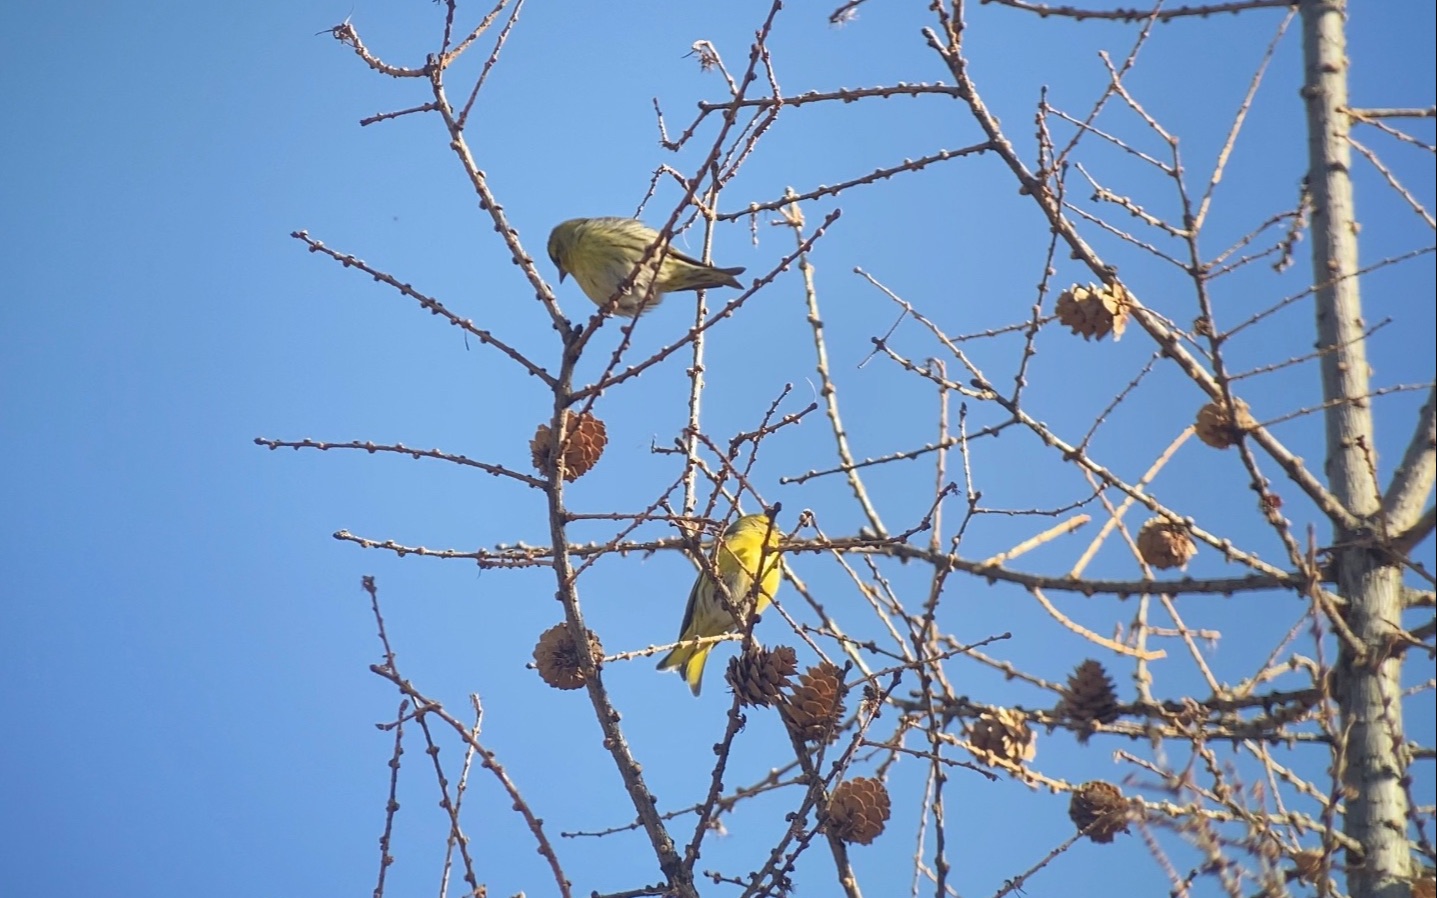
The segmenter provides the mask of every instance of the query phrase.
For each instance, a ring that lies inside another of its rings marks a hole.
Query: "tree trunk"
[[[1348,891],[1355,898],[1396,898],[1410,894],[1407,796],[1401,783],[1405,770],[1400,678],[1402,657],[1391,652],[1400,631],[1402,568],[1382,547],[1389,535],[1379,491],[1358,272],[1357,227],[1351,181],[1345,40],[1345,0],[1307,0],[1302,5],[1306,81],[1304,91],[1309,132],[1309,185],[1313,202],[1312,241],[1318,339],[1326,413],[1326,471],[1332,491],[1363,525],[1356,531],[1335,525],[1333,558],[1338,592],[1346,600],[1345,621],[1357,644],[1342,640],[1334,690],[1342,715],[1338,753],[1346,807],[1344,830],[1364,847],[1364,857],[1346,857]]]

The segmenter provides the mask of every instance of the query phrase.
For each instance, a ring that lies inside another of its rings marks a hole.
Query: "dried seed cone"
[[[1412,898],[1437,898],[1437,871],[1430,867],[1426,867],[1412,880]]]
[[[555,688],[569,690],[581,688],[585,683],[587,678],[580,669],[578,659],[578,648],[566,621],[545,631],[541,636],[533,652],[536,667],[542,679]],[[587,632],[590,652],[597,662],[602,655],[602,647],[598,638],[591,630]]]
[[[1186,528],[1182,525],[1160,517],[1154,517],[1145,522],[1139,532],[1136,542],[1139,554],[1146,563],[1160,570],[1185,567],[1197,551],[1196,545]]]
[[[801,740],[814,742],[828,741],[836,737],[837,730],[845,709],[843,701],[845,690],[842,678],[843,670],[833,663],[825,661],[808,669],[792,687],[789,695],[780,706],[784,718],[790,728]]]
[[[730,659],[725,678],[743,705],[764,707],[779,704],[782,698],[782,690],[788,687],[791,676],[797,672],[796,652],[792,647],[778,646],[771,650],[755,646],[744,653]]]
[[[1323,853],[1317,850],[1308,849],[1299,852],[1291,856],[1295,867],[1296,877],[1305,883],[1315,884],[1321,874],[1321,864]]]
[[[1068,815],[1079,831],[1087,830],[1088,837],[1095,843],[1111,843],[1118,832],[1127,832],[1128,805],[1117,786],[1103,781],[1090,781],[1077,788],[1071,797]]]
[[[1058,710],[1061,715],[1085,727],[1079,734],[1079,741],[1085,743],[1091,734],[1093,723],[1111,723],[1119,717],[1118,701],[1114,685],[1101,663],[1091,658],[1082,662],[1069,677],[1066,689]]]
[[[830,796],[824,825],[829,832],[846,842],[868,845],[883,832],[891,811],[891,800],[885,785],[876,778],[857,777],[840,783]]]
[[[1125,329],[1130,313],[1130,296],[1121,284],[1090,284],[1086,286],[1075,285],[1064,291],[1059,297],[1055,309],[1059,321],[1073,332],[1086,340],[1101,339],[1112,332],[1115,341],[1120,339]]]
[[[587,412],[565,411],[565,435],[562,454],[564,480],[572,482],[593,468],[602,454],[607,442],[606,428],[603,422]],[[548,475],[552,468],[550,456],[552,429],[546,424],[540,424],[530,442],[533,465],[541,474]]]
[[[969,735],[970,741],[980,760],[993,767],[1004,761],[1015,764],[1031,760],[1036,754],[1035,737],[1023,716],[1017,712],[1002,707],[991,711],[985,711],[974,721]]]
[[[1219,449],[1225,449],[1236,443],[1239,434],[1255,427],[1257,422],[1250,413],[1249,406],[1240,399],[1234,399],[1235,414],[1230,414],[1225,404],[1220,401],[1211,402],[1203,406],[1198,413],[1194,426],[1196,436],[1206,445]]]

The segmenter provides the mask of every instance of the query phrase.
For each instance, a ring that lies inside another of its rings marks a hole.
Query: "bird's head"
[[[774,509],[768,512],[741,517],[730,526],[725,533],[725,537],[733,537],[742,534],[753,533],[771,546],[776,546],[782,533],[771,516],[778,509]]]
[[[564,281],[571,268],[565,264],[569,258],[575,243],[578,229],[584,219],[571,219],[560,224],[553,229],[549,237],[547,249],[549,257],[558,271],[560,284]]]

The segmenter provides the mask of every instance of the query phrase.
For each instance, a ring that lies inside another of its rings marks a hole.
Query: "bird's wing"
[[[706,575],[701,571],[694,582],[689,594],[683,619],[681,625],[679,637],[680,641],[691,638],[691,630],[696,612],[698,593]]]

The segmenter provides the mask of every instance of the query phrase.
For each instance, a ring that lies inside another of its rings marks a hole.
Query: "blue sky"
[[[620,826],[631,817],[582,695],[549,691],[524,667],[538,633],[562,617],[544,572],[478,571],[472,564],[362,551],[333,532],[455,550],[548,538],[542,495],[439,462],[345,452],[264,451],[253,438],[402,441],[527,470],[527,439],[551,409],[543,385],[383,285],[304,251],[297,229],[394,274],[548,364],[558,358],[556,334],[478,205],[433,115],[359,128],[360,118],[425,102],[424,83],[379,77],[322,31],[348,17],[382,58],[415,66],[436,46],[443,8],[411,3],[9,4],[0,12],[1,218],[7,301],[0,305],[0,631],[8,636],[0,673],[14,689],[0,763],[5,808],[0,856],[9,895],[357,895],[373,890],[391,739],[372,725],[391,716],[398,699],[367,667],[381,656],[359,578],[375,574],[404,674],[459,713],[475,691],[486,704],[485,739],[546,821],[580,894],[655,881],[639,837],[558,839],[558,832]],[[687,172],[701,152],[668,153],[657,144],[653,97],[675,135],[724,83],[685,54],[705,38],[740,72],[765,4],[528,4],[476,108],[469,144],[546,279],[542,239],[564,217],[632,213],[661,163]],[[957,334],[1023,321],[1042,273],[1046,230],[990,155],[944,164],[807,206],[810,225],[838,206],[844,215],[813,255],[834,369],[859,458],[915,447],[933,438],[935,393],[881,357],[858,367],[898,310],[851,270],[860,266]],[[981,139],[955,101],[901,98],[787,110],[719,203],[726,212]],[[1106,78],[1096,50],[1123,57],[1134,28],[1050,21],[974,4],[968,37],[976,81],[1030,159],[1033,111],[1043,84],[1053,104],[1081,117]],[[1160,25],[1131,82],[1153,115],[1179,133],[1189,172],[1207,171],[1280,13]],[[788,413],[818,397],[798,270],[791,270],[711,335],[704,423],[720,440],[752,428],[789,383]],[[927,4],[873,1],[845,28],[828,26],[825,7],[784,9],[770,44],[785,94],[946,77],[922,39]],[[643,660],[613,666],[606,677],[663,809],[698,799],[727,705],[717,662],[700,701]],[[1208,255],[1292,203],[1305,165],[1296,26],[1280,48],[1216,199]],[[641,510],[676,476],[677,461],[650,453],[684,427],[687,385],[682,354],[599,402],[611,439],[602,466],[567,493],[579,511]],[[950,806],[959,892],[988,895],[1068,835],[1065,799],[957,771]],[[1430,3],[1363,4],[1352,16],[1353,102],[1371,106],[1430,106],[1435,92]],[[583,584],[587,612],[611,653],[670,641],[692,576],[689,562],[672,553],[602,561]],[[1016,589],[963,580],[943,625],[963,641],[1015,633],[989,652],[1054,682],[1092,651]],[[1051,333],[1032,365],[1031,412],[1076,436],[1152,353],[1140,336],[1095,347]],[[1381,385],[1432,380],[1432,256],[1374,274],[1364,285],[1369,321],[1392,317],[1370,349]],[[862,521],[841,480],[780,481],[835,462],[818,413],[766,443],[754,476],[768,500],[815,511],[829,533],[852,533]],[[1282,549],[1260,523],[1234,459],[1188,444],[1157,494],[1278,563]],[[1125,477],[1140,475],[1201,404],[1191,386],[1162,365],[1093,444]],[[1029,436],[975,443],[973,468],[988,508],[1054,507],[1083,497],[1086,487]],[[490,894],[551,894],[531,841],[490,779],[475,776],[469,828]],[[1191,599],[1192,624],[1227,633],[1211,664],[1228,683],[1248,675],[1303,608],[1288,595],[1252,600]],[[435,893],[445,828],[418,742],[407,753],[392,895]],[[1027,893],[1080,895],[1073,883],[1119,866],[1130,894],[1166,894],[1166,882],[1136,837],[1111,846],[1078,845]],[[906,894],[910,866],[923,766],[894,766],[895,831],[854,855],[862,876]],[[1364,263],[1432,244],[1431,232],[1360,163]],[[789,804],[764,799],[707,841],[700,869],[749,870]],[[1228,326],[1307,285],[1305,243],[1291,272],[1277,277],[1261,264],[1220,283],[1220,318]],[[1174,272],[1103,235],[1091,237],[1151,305],[1185,325],[1194,309]],[[790,235],[764,219],[719,226],[713,257],[759,277],[793,248]],[[1271,364],[1310,350],[1311,306],[1301,302],[1230,347],[1238,368]],[[869,482],[893,531],[912,524],[932,500],[931,460],[872,469]],[[1320,401],[1311,363],[1243,383],[1259,417],[1268,420]],[[1038,764],[1072,781],[1128,774],[1100,739],[1081,751],[1060,734],[1040,743]],[[726,783],[753,783],[787,759],[776,720],[753,714]],[[1088,169],[1172,216],[1171,192],[1127,157],[1091,143]],[[855,591],[832,567],[802,557],[793,563],[857,633],[871,628]],[[983,516],[962,551],[978,559],[1032,536],[1053,518]],[[960,691],[991,702],[1049,706],[1052,697],[969,662]],[[1431,155],[1363,133],[1431,210]],[[1422,392],[1384,397],[1379,452],[1391,470]],[[642,321],[634,350],[645,355],[686,325],[683,295]],[[1066,612],[1105,636],[1132,616],[1131,605],[1064,598]],[[1011,338],[971,344],[975,359],[1006,385],[1020,345]],[[1277,432],[1319,469],[1321,422],[1309,414]],[[1133,115],[1115,107],[1101,123],[1149,153],[1166,152]],[[1089,536],[1034,552],[1025,569],[1062,572]],[[1158,676],[1162,696],[1201,688],[1176,651]],[[939,348],[909,321],[892,345],[919,361]],[[1092,573],[1133,578],[1135,569],[1116,542],[1101,553]],[[592,379],[618,338],[607,326],[579,368]],[[572,318],[592,310],[571,281],[558,294]],[[1293,488],[1279,486],[1300,529],[1314,519]],[[680,194],[665,182],[647,217],[662,220]],[[1054,284],[1093,279],[1060,254]],[[1237,572],[1209,554],[1193,564],[1194,577]],[[1415,738],[1433,744],[1431,708],[1411,720]],[[894,583],[920,591],[923,572],[894,567]],[[996,421],[994,409],[974,407],[971,429]],[[477,54],[453,74],[462,86],[483,58]],[[1431,143],[1432,123],[1399,123]],[[827,894],[814,866],[803,893]],[[766,641],[792,641],[766,617]],[[1113,669],[1128,696],[1132,670]]]

